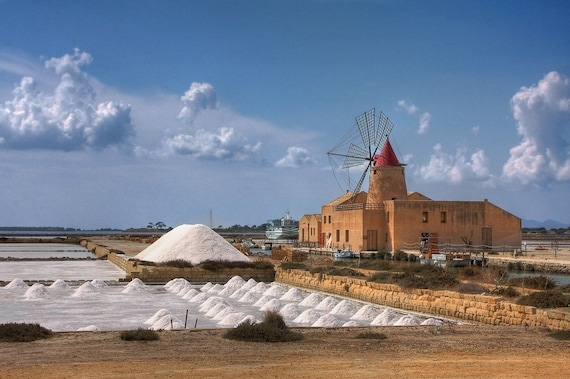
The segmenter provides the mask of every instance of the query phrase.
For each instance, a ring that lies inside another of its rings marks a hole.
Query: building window
[[[336,242],[340,242],[340,230],[336,230]]]
[[[349,230],[345,230],[345,242],[349,242]]]
[[[328,223],[327,222],[326,216],[324,216],[324,224]]]
[[[329,214],[328,218],[328,222],[330,225],[331,221],[331,217]]]
[[[428,221],[428,212],[422,212],[422,221],[423,223],[427,223]]]
[[[441,212],[441,223],[446,223],[446,217],[447,219],[446,215],[447,216],[446,212]]]

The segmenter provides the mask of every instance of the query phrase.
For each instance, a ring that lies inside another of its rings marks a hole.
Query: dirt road
[[[223,330],[189,330],[160,332],[160,340],[148,342],[129,342],[120,340],[119,332],[88,332],[58,333],[53,338],[29,343],[0,343],[0,378],[195,378],[442,378],[566,378],[568,374],[567,364],[570,359],[570,341],[559,341],[548,336],[547,330],[512,327],[473,326],[445,326],[441,327],[403,327],[300,329],[306,336],[303,341],[284,343],[253,343],[230,341],[222,338]],[[386,340],[359,339],[355,336],[365,330],[372,330],[388,335]]]

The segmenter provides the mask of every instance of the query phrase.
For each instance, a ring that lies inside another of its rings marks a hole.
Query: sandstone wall
[[[482,295],[462,294],[450,291],[438,291],[419,289],[403,289],[395,285],[368,282],[362,279],[315,274],[302,270],[289,270],[277,269],[275,278],[277,282],[348,297],[364,301],[412,311],[477,322],[494,325],[516,325],[539,326],[559,330],[570,330],[570,313],[559,310],[546,310],[528,306],[523,306],[507,302],[498,297]]]

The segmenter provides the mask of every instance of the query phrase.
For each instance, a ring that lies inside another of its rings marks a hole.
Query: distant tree
[[[149,222],[147,226],[148,229],[154,229],[155,227],[154,223],[150,222]]]
[[[166,228],[166,224],[164,222],[160,221],[155,224],[155,228],[161,230]]]

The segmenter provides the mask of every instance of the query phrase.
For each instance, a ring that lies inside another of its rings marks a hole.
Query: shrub
[[[367,281],[372,282],[383,283],[387,283],[391,277],[391,274],[387,272],[378,272],[373,274],[367,278]]]
[[[307,270],[309,269],[305,264],[296,262],[284,262],[286,263],[282,263],[280,267],[285,270],[296,269],[303,270]]]
[[[227,268],[246,268],[263,269],[267,269],[274,268],[273,264],[269,262],[265,261],[254,261],[250,262],[238,261],[216,260],[218,261],[210,260],[202,261],[198,266],[206,270],[211,271],[218,271]]]
[[[260,323],[255,323],[248,320],[240,324],[235,328],[229,330],[224,334],[224,338],[235,340],[255,342],[282,342],[297,341],[304,338],[303,334],[290,330],[287,326],[283,318],[278,312],[272,311],[267,311],[264,316],[264,320]]]
[[[362,332],[357,335],[356,338],[361,339],[371,339],[382,340],[387,339],[387,336],[385,334],[376,332]]]
[[[172,260],[158,263],[157,266],[175,267],[178,268],[191,268],[195,266],[190,262],[182,259],[175,259],[177,260]]]
[[[489,291],[488,290],[487,288],[477,283],[461,283],[456,289],[456,291],[460,293],[471,294],[481,294]]]
[[[558,340],[570,340],[570,331],[568,330],[559,330],[561,331],[556,331],[549,334],[548,336],[554,338]]]
[[[395,252],[393,256],[393,259],[397,261],[407,261],[408,259],[408,254],[403,251],[399,250]]]
[[[509,286],[510,287],[498,287],[491,291],[492,294],[505,297],[512,298],[520,296],[520,295],[519,291],[514,288]]]
[[[138,328],[140,329],[125,331],[121,332],[120,337],[122,340],[129,341],[151,341],[159,339],[159,335],[155,330],[146,329]]]
[[[556,287],[556,283],[554,281],[543,275],[532,277],[529,276],[521,278],[509,278],[506,283],[509,285],[542,290],[547,290],[552,289]]]
[[[0,341],[5,342],[29,342],[50,337],[53,333],[52,331],[43,327],[36,323],[35,324],[25,323],[9,323],[5,324],[0,324]]]
[[[311,274],[319,273],[329,275],[339,276],[360,277],[366,276],[359,271],[346,267],[339,268],[335,267],[316,267],[310,270]]]
[[[528,306],[533,306],[539,308],[552,308],[565,307],[569,305],[569,299],[560,292],[556,291],[540,291],[542,292],[537,292],[521,297],[516,304]]]

